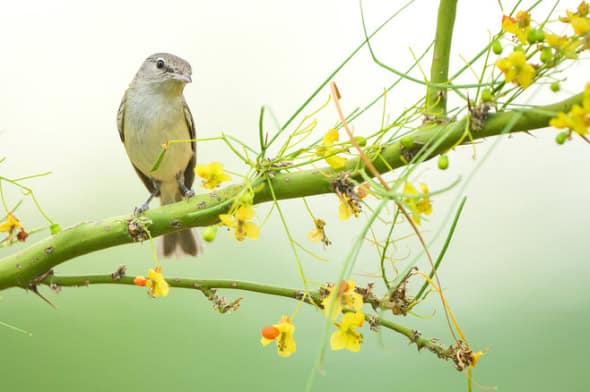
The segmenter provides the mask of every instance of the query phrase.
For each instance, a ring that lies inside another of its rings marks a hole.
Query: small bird
[[[141,207],[136,208],[137,214],[146,211],[153,197],[160,197],[161,205],[173,203],[195,195],[191,189],[195,175],[194,170],[196,162],[196,142],[176,143],[169,145],[165,155],[156,171],[151,171],[165,143],[171,140],[195,138],[195,127],[192,115],[183,95],[184,86],[191,81],[192,70],[189,63],[180,57],[167,53],[157,53],[148,57],[143,63],[123,96],[117,115],[118,130],[128,156],[138,175],[151,194]],[[189,229],[165,235],[158,252],[165,257],[189,255],[196,256],[204,250],[197,234]]]

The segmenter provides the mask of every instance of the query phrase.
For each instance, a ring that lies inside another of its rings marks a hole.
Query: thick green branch
[[[256,283],[232,280],[199,280],[183,278],[170,278],[166,281],[171,287],[200,290],[208,297],[213,289],[230,289],[254,292],[300,300],[304,297],[304,290],[292,289]],[[454,353],[453,348],[446,348],[439,344],[433,339],[422,337],[419,332],[399,324],[374,316],[369,319],[369,323],[392,330],[405,336],[420,349],[426,348],[440,358],[453,360]],[[49,275],[41,284],[65,287],[75,287],[88,286],[92,284],[107,284],[134,285],[134,278],[126,276],[115,278],[111,275],[65,276],[57,276]],[[316,304],[322,302],[318,291],[308,293]],[[310,300],[305,302],[309,304]]]
[[[58,265],[75,257],[110,247],[135,242],[139,237],[136,225],[130,223],[130,214],[93,222],[82,223],[51,236],[12,255],[0,259],[0,290],[12,287],[28,287],[34,279]],[[218,222],[218,216],[230,207],[232,198],[243,188],[238,185],[233,185],[213,193],[198,195],[188,200],[147,211],[144,216],[148,221],[147,225],[153,237],[190,227],[211,225]],[[403,150],[398,142],[384,145],[372,163],[381,174],[405,165],[409,154],[415,154],[419,148],[428,148],[429,154],[424,159],[429,159],[448,150],[463,140],[468,119],[458,121],[442,125],[429,125],[416,130],[412,135],[415,142],[413,151]],[[472,131],[473,140],[509,132],[528,131],[547,126],[550,119],[559,111],[569,111],[572,105],[581,102],[582,93],[565,100],[548,106],[491,114],[480,131]],[[277,173],[270,178],[277,200],[324,194],[333,192],[332,182],[339,171],[327,168]],[[260,189],[256,188],[254,203],[260,203],[272,200],[270,188],[261,182]],[[347,161],[345,169],[354,171],[361,165],[357,157]],[[361,181],[361,176],[358,171],[353,174]]]
[[[438,12],[435,40],[431,70],[431,75],[430,82],[434,84],[443,84],[448,82],[448,76],[452,36],[456,14],[457,0],[440,0]],[[443,87],[436,87],[428,86],[427,95],[427,113],[437,117],[443,118],[446,114],[447,90]]]

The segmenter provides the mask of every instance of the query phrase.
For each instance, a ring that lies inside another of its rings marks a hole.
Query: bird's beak
[[[177,80],[186,83],[191,83],[192,81],[191,76],[188,74],[175,73],[173,77],[174,80]]]

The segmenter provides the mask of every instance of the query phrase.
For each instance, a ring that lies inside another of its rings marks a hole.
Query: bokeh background
[[[169,51],[189,60],[194,68],[194,81],[184,92],[197,122],[200,138],[225,132],[256,146],[259,106],[268,104],[282,123],[363,38],[357,1],[168,1],[89,2],[73,1],[3,1],[0,29],[0,155],[8,158],[0,167],[1,175],[15,177],[51,170],[52,175],[29,181],[47,213],[65,228],[78,222],[128,214],[147,194],[129,164],[116,131],[115,116],[121,96],[143,59],[153,52]],[[472,148],[462,146],[450,155],[450,170],[440,173],[431,162],[418,169],[414,178],[440,189],[461,176],[462,185],[434,200],[434,213],[423,227],[427,239],[448,226],[448,217],[460,196],[468,195],[468,202],[440,274],[448,298],[474,349],[490,349],[473,374],[477,383],[506,390],[588,390],[587,363],[590,298],[588,294],[589,157],[587,144],[577,139],[560,147],[554,143],[555,130],[490,140],[476,146],[477,160],[472,159]],[[63,290],[59,295],[42,288],[58,309],[52,309],[30,292],[14,289],[1,292],[0,320],[31,332],[31,337],[0,326],[0,387],[2,391],[211,390],[303,391],[318,357],[324,323],[321,314],[307,306],[296,317],[298,352],[287,360],[278,357],[274,347],[261,348],[258,329],[295,310],[296,302],[252,293],[222,292],[230,298],[245,297],[240,311],[221,316],[199,292],[173,290],[167,298],[151,300],[141,287],[98,286]],[[365,342],[360,353],[329,352],[312,390],[466,390],[466,376],[427,352],[418,352],[402,337],[390,332],[375,334],[364,328]],[[164,261],[165,275],[248,280],[300,288],[295,261],[276,215],[263,228],[260,240],[238,244],[222,230],[201,258]],[[409,47],[418,55],[433,38],[437,1],[417,1],[373,40],[380,59],[401,70],[413,62]],[[309,201],[326,220],[333,246],[325,251],[315,243],[310,248],[332,260],[326,264],[302,255],[307,278],[319,282],[337,280],[344,256],[362,221],[338,222],[336,197],[328,195]],[[502,13],[496,1],[460,2],[451,65],[456,70],[498,30]],[[364,105],[396,78],[374,64],[364,49],[336,78],[347,110]],[[130,274],[143,274],[153,264],[148,243],[117,247],[78,258],[56,268],[58,274],[109,273],[126,263]],[[553,102],[581,89],[589,76],[587,59],[568,70],[562,93],[552,94],[547,86],[533,87],[521,102]],[[411,316],[396,321],[450,343],[438,300],[434,296],[417,310],[426,320]],[[394,115],[410,105],[425,89],[408,83],[389,93],[386,115]],[[245,170],[220,142],[200,143],[199,162],[220,160],[235,172]],[[283,203],[291,230],[302,242],[311,224],[300,201]],[[372,0],[364,3],[369,29],[375,27],[404,3]],[[365,283],[376,270],[376,251],[367,243],[355,267],[353,278]],[[354,123],[359,135],[380,128],[381,106]],[[44,225],[44,221],[27,198],[18,215],[28,228]],[[397,242],[399,258],[416,255],[415,237]],[[336,112],[330,107],[321,113],[318,137],[336,121]],[[541,21],[552,5],[550,1],[536,9],[532,16]],[[7,188],[7,197],[14,203],[24,196]],[[557,9],[574,8],[578,1],[563,1]],[[31,244],[49,234],[45,231],[28,239]],[[18,247],[0,250],[0,256],[15,252]],[[406,227],[396,234],[400,239],[411,232]],[[440,247],[440,241],[433,243],[434,254]],[[325,90],[315,103],[328,97]]]

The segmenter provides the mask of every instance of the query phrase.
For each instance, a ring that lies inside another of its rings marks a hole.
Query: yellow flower
[[[224,214],[218,215],[223,225],[235,230],[235,238],[240,242],[247,238],[253,239],[255,240],[259,238],[259,227],[251,221],[255,216],[253,205],[242,205],[235,211],[234,215]]]
[[[314,219],[315,229],[309,232],[308,235],[309,240],[313,242],[322,242],[324,246],[328,246],[332,243],[327,237],[325,230],[326,223],[321,219]]]
[[[521,51],[514,51],[507,58],[503,58],[496,61],[496,65],[504,74],[507,82],[512,82],[526,89],[532,82],[535,74],[535,68],[526,62],[526,55]]]
[[[560,36],[553,34],[548,33],[546,36],[546,43],[551,47],[557,49],[560,54],[569,59],[577,59],[577,51],[580,46],[583,45],[583,42],[575,37]]]
[[[470,367],[473,368],[476,366],[478,361],[480,357],[484,355],[485,353],[481,351],[477,351],[479,352],[472,353],[471,356],[471,362]]]
[[[588,17],[589,10],[589,6],[587,2],[582,1],[575,12],[567,10],[566,12],[567,16],[559,18],[561,22],[570,24],[577,35],[583,35],[590,31],[590,20]]]
[[[408,198],[406,202],[411,211],[413,212],[412,219],[418,226],[421,222],[421,215],[430,215],[432,211],[432,206],[430,200],[428,196],[422,196],[429,193],[428,186],[424,183],[420,183],[421,193],[418,192],[411,183],[407,182],[404,186],[404,194],[414,197]],[[421,196],[422,197],[415,198],[417,196]]]
[[[339,350],[346,349],[352,352],[359,352],[363,338],[362,334],[356,331],[356,328],[361,327],[365,319],[365,315],[361,310],[354,313],[350,312],[344,314],[340,323],[335,323],[338,328],[331,336],[330,343],[332,350]]]
[[[588,83],[585,88],[583,95],[583,99],[582,106],[576,104],[572,106],[571,110],[567,113],[562,112],[558,113],[557,117],[551,119],[548,125],[558,128],[566,128],[571,130],[582,136],[588,135],[590,124],[590,83]]]
[[[202,187],[209,189],[213,189],[219,186],[223,182],[230,181],[231,177],[224,172],[224,168],[222,163],[217,162],[213,162],[207,165],[200,164],[195,167],[195,172],[198,176],[202,178]]]
[[[289,317],[283,315],[278,324],[270,326],[263,327],[261,331],[261,345],[266,346],[273,341],[277,341],[277,350],[279,355],[283,357],[287,357],[293,354],[296,350],[296,343],[293,336],[295,329],[295,327]]]
[[[583,35],[590,31],[590,19],[587,17],[575,16],[575,15],[571,17],[570,23],[576,35]]]
[[[4,232],[9,233],[5,240],[12,242],[13,240],[14,233],[18,231],[16,238],[20,241],[25,241],[28,236],[28,234],[23,227],[20,222],[13,214],[9,212],[6,217],[6,220],[0,223],[0,232]]]
[[[161,267],[159,266],[154,269],[148,269],[148,278],[141,276],[137,276],[134,280],[135,285],[140,286],[145,286],[149,288],[148,294],[152,297],[167,296],[169,292],[169,286],[167,282],[161,272]]]
[[[339,220],[348,220],[353,214],[356,218],[360,215],[361,209],[358,200],[352,199],[348,196],[344,194],[337,194],[338,198],[340,202],[339,207]]]
[[[330,129],[325,135],[322,141],[322,145],[316,149],[316,154],[321,157],[324,157],[325,161],[334,169],[339,169],[345,166],[346,160],[345,158],[335,155],[336,149],[333,148],[332,145],[339,140],[339,135],[337,129]]]
[[[518,39],[523,44],[527,42],[527,35],[530,28],[530,23],[531,19],[529,13],[525,11],[519,11],[515,17],[516,18],[504,15],[502,18],[502,30],[508,33],[514,34]]]
[[[327,288],[329,293],[322,301],[322,305],[324,309],[324,313],[333,321],[337,318],[344,308],[349,310],[360,311],[364,303],[362,295],[355,291],[356,282],[353,280],[342,280],[338,286],[339,287],[332,286]]]

